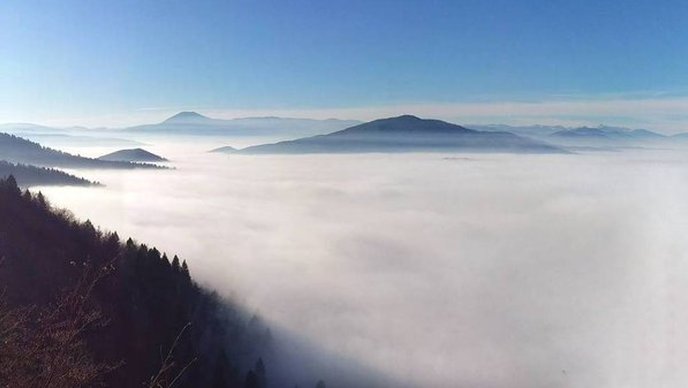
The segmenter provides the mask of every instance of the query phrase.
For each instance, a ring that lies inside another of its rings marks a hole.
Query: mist
[[[213,154],[204,152],[221,144],[156,143],[146,149],[168,158],[176,169],[167,171],[114,171],[72,170],[68,171],[105,184],[104,188],[39,187],[55,207],[69,208],[76,216],[185,258],[198,282],[253,309],[280,333],[297,333],[311,351],[346,359],[406,387],[684,387],[688,381],[688,334],[683,330],[688,322],[688,201],[688,155],[679,152],[654,150],[566,155],[442,154],[403,154],[248,156]],[[344,370],[322,370],[324,377],[348,373]],[[106,149],[88,149],[95,156]],[[346,386],[335,381],[328,381],[328,386]]]

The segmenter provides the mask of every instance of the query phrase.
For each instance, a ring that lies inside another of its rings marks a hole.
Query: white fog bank
[[[175,171],[72,171],[108,185],[104,188],[41,188],[53,205],[70,209],[79,217],[187,259],[196,279],[255,308],[268,322],[306,337],[325,351],[351,358],[373,369],[417,387],[684,387],[688,385],[688,200],[688,155],[677,152],[646,151],[548,156],[403,154],[399,155],[233,156],[203,153],[205,146],[188,147],[159,145],[145,148],[174,160]]]

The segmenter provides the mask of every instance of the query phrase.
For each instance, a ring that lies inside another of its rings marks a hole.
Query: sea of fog
[[[234,156],[204,152],[219,145],[190,141],[146,147],[171,159],[174,171],[70,171],[106,184],[104,188],[40,187],[54,206],[69,208],[76,216],[185,258],[199,282],[250,307],[275,327],[299,334],[321,351],[348,359],[410,387],[686,387],[688,381],[688,154],[674,151],[631,151],[567,155],[437,154],[266,156]],[[79,153],[96,155],[107,150],[83,149]]]

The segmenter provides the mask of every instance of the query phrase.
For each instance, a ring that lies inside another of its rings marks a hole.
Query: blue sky
[[[655,125],[671,131],[686,122],[688,86],[688,1],[450,1],[359,0],[333,1],[177,1],[3,0],[0,4],[0,121],[26,121],[115,125],[156,118],[187,108],[222,116],[272,112],[315,116],[350,115],[365,118],[409,109],[464,121],[526,122],[530,121],[601,122]],[[637,110],[639,100],[651,103],[647,112]],[[586,113],[586,108],[571,109],[578,105],[593,106],[596,113]],[[552,107],[570,103],[560,112],[551,112]],[[552,114],[534,114],[536,105]],[[530,113],[511,110],[524,105]],[[473,115],[470,106],[484,113]],[[513,108],[505,115],[504,103]]]

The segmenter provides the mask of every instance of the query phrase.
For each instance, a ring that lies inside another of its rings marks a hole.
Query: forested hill
[[[244,314],[241,309],[200,288],[192,280],[186,263],[175,256],[172,260],[157,250],[130,240],[122,243],[117,234],[99,231],[89,222],[78,222],[66,212],[53,210],[41,195],[21,191],[12,177],[0,181],[0,313],[0,387],[86,387],[97,386],[120,387],[265,387],[270,368],[259,359],[270,351],[271,338],[268,330],[254,317]]]
[[[37,143],[12,135],[4,133],[0,133],[0,160],[4,160],[9,162],[26,164],[47,167],[83,168],[118,169],[149,168],[165,168],[152,164],[101,160],[74,155],[47,147],[44,147]]]
[[[0,160],[0,180],[11,175],[15,177],[19,186],[24,187],[39,185],[59,185],[84,186],[97,185],[95,183],[55,169],[19,164],[15,164]]]

